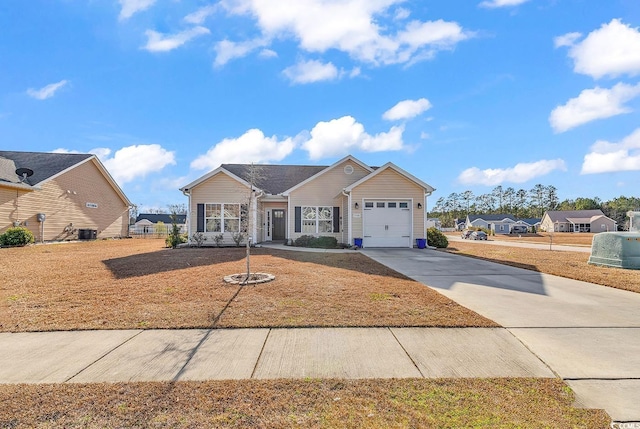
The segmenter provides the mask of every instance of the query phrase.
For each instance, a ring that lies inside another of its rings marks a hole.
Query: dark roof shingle
[[[274,195],[280,194],[327,168],[327,166],[278,165],[266,165],[258,164],[254,165],[246,164],[222,164],[221,167],[233,174],[250,183],[251,167],[255,168],[256,186],[268,193]]]
[[[89,154],[48,153],[41,152],[0,151],[0,157],[13,161],[16,168],[29,168],[35,173],[26,179],[25,183],[34,186],[67,169],[93,156]]]

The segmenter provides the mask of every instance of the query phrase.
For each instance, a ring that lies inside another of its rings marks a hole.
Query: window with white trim
[[[234,204],[225,203],[221,204],[205,204],[205,232],[223,232],[236,233],[240,231],[241,217],[242,212],[240,204]]]
[[[328,233],[333,233],[333,207],[321,206],[317,207],[301,206],[302,224],[301,232],[305,234]]]

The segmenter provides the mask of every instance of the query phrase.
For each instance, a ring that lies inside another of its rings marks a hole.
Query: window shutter
[[[339,233],[340,231],[340,208],[338,207],[333,207],[333,232],[335,233]]]
[[[296,205],[295,210],[295,232],[297,233],[301,232],[301,226],[302,222],[301,215],[301,207]]]
[[[204,232],[204,228],[205,220],[204,216],[205,212],[204,208],[204,204],[197,204],[197,232]]]

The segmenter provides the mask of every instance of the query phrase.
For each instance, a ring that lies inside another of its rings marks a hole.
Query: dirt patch
[[[558,379],[446,379],[440,380],[410,379],[406,380],[262,380],[159,383],[32,385],[0,385],[0,427],[22,428],[43,427],[81,427],[85,428],[120,427],[299,428],[378,428],[405,427],[418,428],[499,427],[608,428],[610,420],[603,410],[574,409],[572,391]]]
[[[452,242],[445,251],[460,254],[540,272],[602,285],[640,293],[640,270],[630,270],[618,268],[596,266],[588,264],[589,254],[580,252],[552,251],[545,249],[531,249],[516,247],[485,245],[476,243],[458,242]]]
[[[191,248],[165,249],[163,240],[113,240],[36,246],[0,250],[2,261],[0,268],[0,332],[94,329],[249,327],[368,326],[497,326],[493,322],[459,305],[439,294],[360,254],[305,253],[256,249],[252,252],[253,271],[270,273],[276,276],[276,281],[253,286],[238,286],[224,283],[223,276],[244,271],[244,249]]]

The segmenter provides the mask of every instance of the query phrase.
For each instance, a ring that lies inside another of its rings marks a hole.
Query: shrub
[[[240,247],[240,246],[244,240],[244,234],[243,234],[239,232],[238,233],[234,233],[232,234],[232,238],[236,245],[236,247]]]
[[[219,234],[215,236],[214,235],[213,240],[217,247],[221,247],[224,239],[224,235],[223,234]]]
[[[192,240],[195,241],[197,247],[202,247],[206,239],[205,235],[201,232],[197,232],[192,235]]]
[[[11,227],[4,233],[0,235],[0,245],[11,246],[23,246],[35,242],[34,236],[32,232],[26,228],[22,227]]]
[[[338,243],[336,238],[327,236],[315,237],[308,235],[303,235],[295,240],[294,245],[297,247],[322,248],[330,249],[338,247]]]
[[[427,230],[427,241],[428,245],[433,246],[439,248],[444,248],[448,247],[448,239],[441,231],[434,227],[432,227]]]

